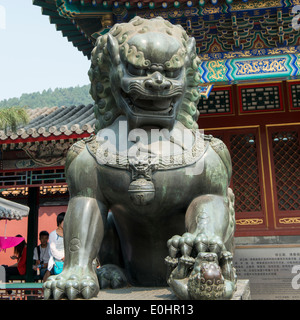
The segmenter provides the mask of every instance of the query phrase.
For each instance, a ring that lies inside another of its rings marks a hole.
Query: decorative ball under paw
[[[188,283],[188,289],[190,297],[195,300],[211,300],[222,299],[225,293],[225,285],[224,280],[221,269],[213,257],[210,256],[214,254],[211,254],[206,257],[206,261],[201,261],[200,265],[196,268],[197,272],[194,271],[189,278]]]

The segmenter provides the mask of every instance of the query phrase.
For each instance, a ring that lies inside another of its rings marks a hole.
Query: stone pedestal
[[[237,283],[237,289],[231,300],[251,300],[250,287],[250,285],[249,280],[238,280]]]
[[[168,287],[160,288],[138,287],[129,287],[120,289],[101,290],[97,297],[93,298],[93,300],[177,300],[177,297],[173,293]],[[233,296],[232,300],[251,300],[250,291],[249,280],[237,280],[237,290]]]

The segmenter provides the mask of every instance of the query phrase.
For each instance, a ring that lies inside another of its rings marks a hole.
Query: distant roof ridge
[[[28,113],[31,121],[25,126],[20,126],[16,132],[9,130],[5,131],[0,129],[0,141],[5,142],[3,141],[9,139],[13,140],[20,139],[25,140],[29,138],[47,137],[52,136],[66,135],[88,133],[94,132],[95,119],[94,112],[94,104],[79,104],[78,106],[74,105],[58,107],[44,107],[35,109],[31,109]]]

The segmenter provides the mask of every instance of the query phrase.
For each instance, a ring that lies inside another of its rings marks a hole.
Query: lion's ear
[[[110,34],[108,34],[107,41],[107,49],[110,56],[111,60],[113,63],[113,64],[117,65],[120,63],[119,48],[118,41]]]

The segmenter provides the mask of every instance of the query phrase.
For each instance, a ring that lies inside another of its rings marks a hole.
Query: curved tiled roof
[[[92,103],[87,105],[83,105],[63,107],[58,107],[31,109],[27,109],[30,119],[29,124],[24,127],[19,127],[15,133],[10,130],[6,131],[0,131],[0,141],[22,139],[44,137],[77,134],[90,133],[94,131],[95,118]]]
[[[13,201],[8,200],[1,197],[0,198],[0,220],[2,219],[13,220],[11,219],[19,220],[23,218],[24,217],[28,216],[29,212],[29,207],[27,206],[22,205]]]

